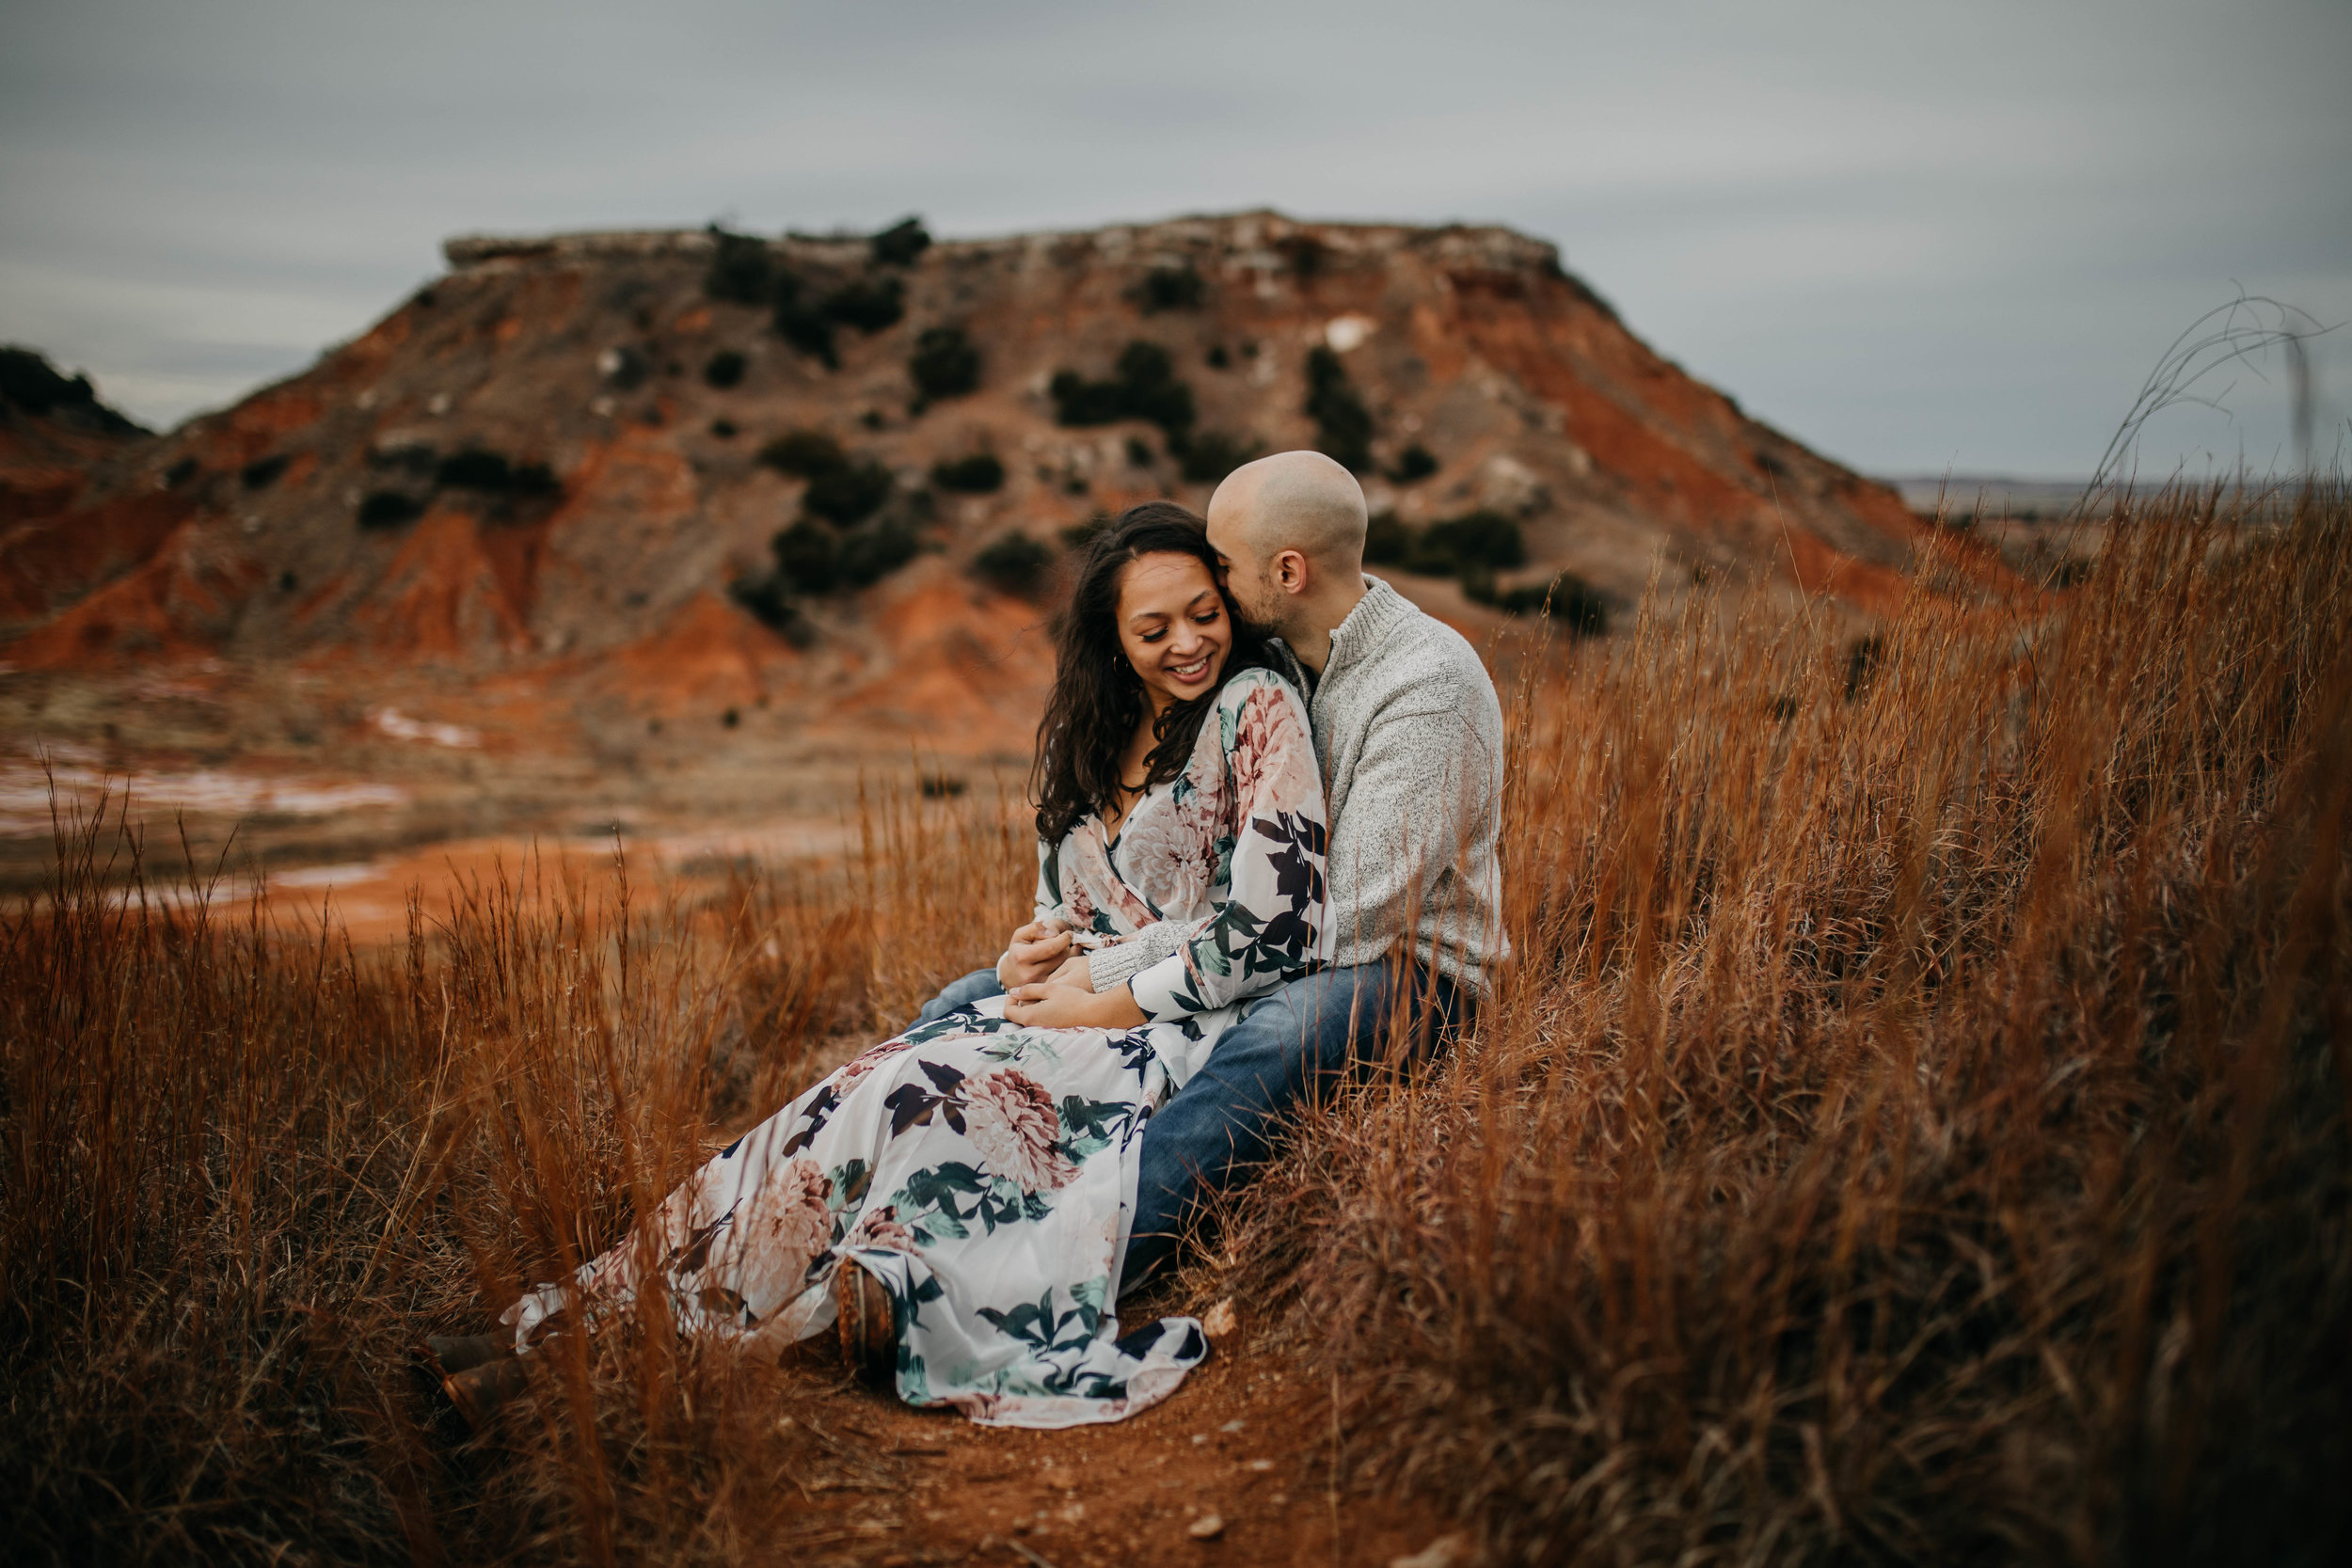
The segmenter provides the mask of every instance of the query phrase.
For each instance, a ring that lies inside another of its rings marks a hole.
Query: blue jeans
[[[1146,1124],[1133,1234],[1122,1275],[1122,1296],[1149,1279],[1176,1254],[1185,1224],[1212,1198],[1238,1183],[1268,1158],[1279,1124],[1293,1108],[1385,1062],[1431,1057],[1444,1047],[1446,1036],[1464,1022],[1472,999],[1438,971],[1383,963],[1328,970],[1288,983],[1263,998],[1219,1039],[1207,1064]],[[921,1010],[920,1022],[1003,990],[992,969],[954,981]],[[1385,1043],[1393,1017],[1405,1036],[1403,1052]]]

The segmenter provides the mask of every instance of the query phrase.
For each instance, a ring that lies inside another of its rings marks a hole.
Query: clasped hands
[[[1032,922],[1018,928],[997,966],[997,975],[1007,991],[1006,1018],[1021,1025],[1053,1028],[1087,1027],[1115,1029],[1133,1028],[1146,1022],[1125,985],[1104,994],[1093,991],[1086,954],[1074,947],[1072,927],[1057,918]]]

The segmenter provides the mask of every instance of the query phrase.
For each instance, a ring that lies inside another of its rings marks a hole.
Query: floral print
[[[1037,914],[1122,936],[1161,919],[1181,923],[1187,938],[1172,957],[1135,975],[1128,984],[1139,1006],[1153,1023],[1177,1022],[1198,1044],[1163,1049],[1178,1087],[1188,1078],[1240,1006],[1328,958],[1332,937],[1323,919],[1327,841],[1319,775],[1306,707],[1295,688],[1270,671],[1243,671],[1226,682],[1184,774],[1137,803],[1112,842],[1090,817],[1058,846],[1042,847]]]
[[[1014,1069],[1002,1069],[973,1080],[966,1091],[967,1137],[988,1164],[1014,1180],[1025,1193],[1051,1192],[1068,1184],[1077,1168],[1057,1148],[1062,1130],[1050,1094],[1033,1079]]]
[[[1112,841],[1092,817],[1040,854],[1039,911],[1119,940],[1160,920],[1182,922],[1185,939],[1175,957],[1136,977],[1135,995],[1150,1022],[1131,1031],[1025,1029],[1005,1019],[1000,997],[918,1026],[861,1054],[720,1152],[623,1241],[563,1284],[540,1287],[505,1314],[524,1350],[559,1322],[584,1322],[592,1331],[647,1288],[663,1290],[679,1330],[770,1354],[832,1325],[834,1273],[852,1258],[892,1295],[900,1334],[897,1390],[909,1403],[951,1405],[977,1422],[1044,1427],[1118,1419],[1168,1397],[1208,1350],[1197,1323],[1171,1318],[1124,1333],[1113,1309],[1133,1212],[1139,1142],[1152,1113],[1201,1064],[1251,1000],[1328,955],[1322,915],[1324,825],[1318,777],[1300,698],[1271,672],[1245,671],[1228,680],[1184,775],[1146,794]]]

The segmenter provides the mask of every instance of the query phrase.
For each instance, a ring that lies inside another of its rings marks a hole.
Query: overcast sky
[[[1304,217],[1499,221],[1542,236],[1650,342],[1788,432],[1869,472],[2087,474],[2154,360],[2179,329],[2240,289],[2297,304],[2323,325],[2352,321],[2352,11],[2345,0],[1973,0],[1943,3],[1344,4],[1202,0],[1178,7],[866,0],[832,6],[680,0],[622,8],[586,0],[8,0],[0,8],[0,334],[92,373],[103,396],[157,425],[226,403],[356,333],[439,267],[438,242],[451,232],[727,222],[762,230],[872,226],[918,211],[941,235],[972,235],[1272,205]],[[2139,467],[2293,465],[2282,367],[2276,357],[2235,377],[2231,418],[2186,409],[2154,425]],[[2324,461],[2352,410],[2352,325],[2314,344]]]

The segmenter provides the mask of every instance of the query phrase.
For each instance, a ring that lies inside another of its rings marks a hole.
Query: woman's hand
[[[1072,954],[1047,979],[1048,984],[1072,986],[1089,992],[1093,991],[1089,954],[1082,950]]]
[[[1009,990],[1005,1017],[1019,1025],[1050,1028],[1097,1028],[1120,1030],[1136,1027],[1147,1022],[1128,988],[1123,985],[1107,993],[1097,993],[1068,985],[1044,982],[1019,985]]]
[[[1069,924],[1051,918],[1024,925],[1012,934],[1011,944],[997,965],[998,980],[1009,990],[1018,986],[1047,981],[1064,962],[1072,951]]]

